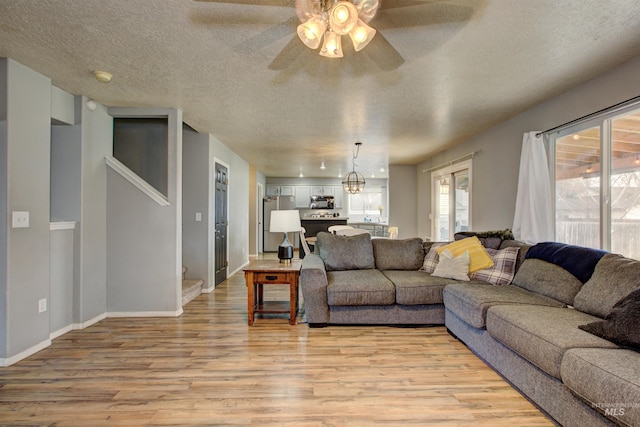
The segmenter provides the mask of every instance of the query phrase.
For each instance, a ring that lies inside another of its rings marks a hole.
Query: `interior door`
[[[228,264],[227,255],[227,233],[228,225],[227,198],[228,172],[227,168],[215,162],[215,244],[214,248],[215,258],[215,284],[216,286],[227,278],[227,268]]]

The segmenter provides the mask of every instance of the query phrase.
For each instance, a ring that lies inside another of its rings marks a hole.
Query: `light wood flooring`
[[[52,346],[12,366],[0,369],[0,425],[113,426],[162,425],[317,426],[430,425],[453,426],[553,426],[547,418],[460,343],[448,335],[444,327],[406,328],[368,326],[309,329],[301,315],[296,326],[289,326],[286,315],[258,315],[254,326],[247,327],[246,289],[241,271],[217,287],[213,293],[201,295],[184,307],[184,314],[178,318],[109,318],[83,330],[70,332],[54,340]],[[265,286],[266,299],[287,296],[287,286]]]

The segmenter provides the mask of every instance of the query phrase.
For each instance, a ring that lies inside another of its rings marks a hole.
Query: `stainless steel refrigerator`
[[[270,222],[271,212],[274,210],[295,210],[295,196],[268,196],[263,199],[263,222],[264,226],[263,247],[263,252],[277,252],[278,247],[283,240],[283,233],[279,232],[274,233],[270,232]],[[288,232],[289,240],[295,249],[297,246],[297,241],[299,233]]]

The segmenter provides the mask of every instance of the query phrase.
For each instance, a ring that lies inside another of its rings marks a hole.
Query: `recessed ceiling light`
[[[381,167],[380,170],[381,173],[384,173],[385,172],[385,168],[383,167]]]
[[[326,168],[324,161],[322,161],[321,164],[320,168],[321,170],[325,170]]]
[[[96,79],[100,82],[104,83],[108,83],[110,82],[112,78],[112,74],[108,73],[108,72],[96,70],[93,73]]]

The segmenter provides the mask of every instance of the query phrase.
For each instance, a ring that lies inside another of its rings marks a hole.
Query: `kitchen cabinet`
[[[294,196],[294,187],[292,186],[281,186],[267,185],[266,190],[266,195],[269,196]]]
[[[309,208],[310,204],[311,191],[311,187],[307,186],[295,186],[295,208]]]
[[[342,209],[343,207],[343,197],[344,191],[342,186],[335,186],[334,189],[334,209]]]
[[[280,186],[280,194],[278,195],[285,196],[294,196],[294,187],[292,186]]]
[[[318,196],[334,196],[334,187],[332,186],[312,186],[311,189],[311,195]]]

